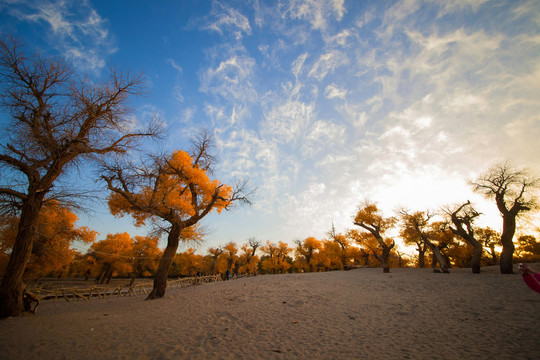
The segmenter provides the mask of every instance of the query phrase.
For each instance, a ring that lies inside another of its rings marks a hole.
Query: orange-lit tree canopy
[[[298,265],[299,268],[304,271],[308,271],[312,272],[317,269],[318,262],[317,261],[317,254],[322,248],[322,242],[313,237],[309,237],[301,241],[296,241],[296,246],[295,253]]]
[[[291,266],[292,259],[289,258],[288,255],[292,250],[286,243],[279,241],[277,245],[267,241],[266,245],[261,247],[261,251],[265,254],[261,259],[262,260],[261,267],[264,271],[271,273],[284,273],[288,271]]]
[[[157,268],[157,265],[161,252],[158,247],[158,237],[135,236],[133,243],[133,247],[132,251],[133,257],[133,270],[132,277],[147,277],[154,273]]]
[[[238,260],[240,265],[239,270],[240,273],[244,273],[255,274],[257,270],[257,263],[259,262],[259,258],[256,254],[257,250],[260,246],[260,242],[254,238],[250,238],[247,244],[243,244],[241,247],[242,252]]]
[[[120,274],[126,276],[132,271],[133,255],[133,241],[128,233],[107,234],[106,239],[93,244],[89,252],[90,255],[95,258],[93,274],[96,275],[99,283],[108,283],[112,276]]]
[[[384,272],[389,272],[389,257],[391,249],[395,246],[395,241],[385,241],[382,236],[384,233],[395,225],[396,221],[394,217],[385,218],[375,203],[366,201],[360,205],[354,219],[354,224],[370,232],[377,241],[382,250],[382,264]]]
[[[453,235],[449,230],[445,230],[442,222],[434,222],[433,220],[436,214],[432,211],[428,210],[424,211],[412,211],[402,208],[399,212],[402,222],[403,227],[406,232],[412,233],[416,232],[417,236],[428,246],[439,264],[441,271],[447,273],[449,264],[447,262],[440,249],[446,246],[448,242],[452,241]]]
[[[187,227],[193,225],[213,209],[219,213],[233,202],[232,189],[229,185],[221,184],[219,180],[211,180],[204,169],[198,167],[195,160],[186,151],[175,151],[170,157],[161,161],[156,161],[154,171],[149,176],[150,183],[140,187],[139,191],[134,191],[128,188],[114,185],[114,178],[106,178],[111,192],[108,203],[112,214],[116,216],[131,215],[138,226],[144,225],[147,220],[165,220],[171,222],[183,223]],[[118,176],[119,183],[122,182]]]
[[[189,154],[185,151],[175,151],[169,156],[154,157],[149,165],[139,166],[132,164],[118,164],[114,167],[106,166],[103,177],[111,193],[108,200],[111,213],[117,216],[130,215],[134,218],[136,225],[140,226],[150,221],[158,228],[168,233],[167,246],[160,261],[154,281],[154,289],[148,298],[162,297],[165,293],[167,276],[181,238],[185,238],[182,233],[199,222],[203,218],[212,211],[221,212],[237,201],[250,203],[245,194],[245,183],[234,188],[208,176],[213,170],[215,159],[210,152],[212,142],[210,136],[203,132],[200,137],[193,140],[193,149]]]
[[[41,210],[36,227],[36,234],[29,262],[26,267],[25,277],[39,277],[51,274],[58,276],[65,272],[73,261],[76,251],[69,248],[74,241],[90,243],[95,240],[96,233],[86,227],[76,227],[78,217],[66,207],[62,206],[56,201],[49,201]],[[0,228],[0,249],[3,266],[7,265],[6,261],[15,241],[19,219],[11,216],[4,216]]]

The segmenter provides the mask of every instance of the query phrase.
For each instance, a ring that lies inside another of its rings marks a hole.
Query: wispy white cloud
[[[344,0],[292,0],[287,3],[287,5],[282,4],[282,8],[284,12],[284,15],[294,19],[300,19],[308,21],[314,29],[321,30],[325,30],[328,25],[329,17],[332,17],[338,21],[340,21],[344,15],[346,11],[344,4]]]
[[[340,51],[334,50],[333,51],[322,54],[314,64],[311,70],[309,71],[308,76],[313,77],[320,81],[330,73],[334,71],[339,67],[345,65],[349,62],[346,54]]]
[[[231,34],[237,39],[241,39],[244,34],[250,35],[252,30],[248,18],[232,7],[219,1],[213,1],[212,6],[212,11],[203,25],[203,29],[212,30],[217,32],[222,35],[226,33]]]
[[[299,56],[295,60],[292,65],[292,73],[298,81],[299,74],[300,75],[303,70],[305,62],[308,56],[308,53],[304,53]]]
[[[212,94],[216,94],[228,99],[236,101],[240,100],[245,101],[254,100],[256,93],[251,81],[255,65],[255,61],[252,57],[248,56],[242,48],[234,48],[222,47],[214,51],[225,50],[229,57],[220,57],[217,64],[209,67],[204,70],[201,76],[201,82],[200,91]]]
[[[346,103],[339,106],[337,109],[340,114],[343,118],[351,123],[356,130],[359,130],[363,128],[367,120],[368,116],[366,112],[366,107],[364,103]]]
[[[173,97],[177,103],[183,103],[184,101],[184,97],[182,93],[182,88],[178,85],[173,88]]]
[[[345,139],[346,127],[340,124],[328,121],[320,120],[316,120],[311,126],[304,140],[302,152],[306,158],[315,157],[322,153],[330,151],[334,148],[345,143]]]
[[[109,33],[107,21],[98,14],[87,1],[78,2],[47,0],[37,2],[22,0],[7,4],[9,13],[21,21],[36,23],[45,27],[44,34],[50,34],[48,40],[61,54],[78,67],[87,70],[98,71],[104,67],[106,57],[115,52],[114,41]]]
[[[345,29],[343,30],[337,34],[332,36],[328,36],[325,38],[325,42],[327,46],[338,45],[343,47],[347,46],[347,43],[352,36],[354,36],[352,31],[349,29]]]
[[[286,143],[290,143],[301,138],[307,130],[314,117],[314,105],[295,100],[289,100],[269,109],[264,115],[264,121],[261,126],[262,130],[266,134],[274,138],[276,142]]]
[[[180,120],[183,123],[190,123],[194,118],[197,112],[197,109],[194,107],[187,107],[182,110],[182,114]]]
[[[326,98],[330,99],[337,98],[345,99],[348,90],[339,88],[338,85],[337,85],[333,83],[327,86],[324,93]]]
[[[180,74],[184,73],[182,67],[178,64],[172,59],[167,59],[167,62]]]
[[[443,3],[438,2],[435,0],[429,0],[438,5],[442,5],[438,12],[438,17],[441,17],[445,15],[454,13],[459,12],[468,11],[477,12],[479,8],[490,0],[461,0],[447,1]]]

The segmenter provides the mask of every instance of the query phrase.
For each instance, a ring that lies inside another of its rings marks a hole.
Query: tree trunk
[[[474,249],[473,254],[471,261],[471,263],[472,273],[477,274],[481,273],[481,261],[483,249],[482,245],[477,241],[472,245],[474,245]]]
[[[112,268],[109,268],[109,269],[106,276],[106,284],[109,284],[111,279],[114,272]]]
[[[385,245],[381,248],[383,248],[382,255],[382,262],[381,264],[383,268],[383,273],[388,273],[390,272],[389,263],[389,257],[391,249],[392,248],[386,245]]]
[[[306,256],[306,259],[309,270],[309,272],[313,272],[313,265],[311,261],[311,254],[310,256]]]
[[[496,265],[498,261],[497,255],[496,253],[495,246],[494,244],[490,244],[490,251],[489,253],[491,257],[490,264],[492,265]]]
[[[419,268],[425,268],[425,250],[426,252],[425,244],[423,249],[419,247],[418,250],[418,264]]]
[[[43,194],[39,195],[29,195],[22,208],[17,234],[9,262],[2,280],[0,288],[0,319],[21,314],[24,310],[23,297],[24,286],[23,281],[24,272],[31,255],[36,224],[38,219],[43,197]]]
[[[513,238],[515,231],[516,226],[515,217],[511,214],[505,214],[503,217],[503,229],[501,237],[502,251],[500,257],[500,268],[501,274],[513,274],[513,254],[515,248],[513,242]]]
[[[103,283],[102,280],[104,277],[106,270],[102,270],[99,275],[96,279],[95,281],[97,284],[101,284]]]
[[[148,295],[147,300],[161,298],[165,295],[167,284],[167,279],[170,268],[178,247],[180,235],[182,228],[180,225],[173,224],[168,236],[167,246],[160,261],[154,277],[154,283],[152,292]]]
[[[441,271],[444,273],[449,273],[448,267],[439,249],[427,239],[424,239],[424,241],[429,247],[432,250],[434,258],[436,259],[440,266]],[[433,269],[434,268],[434,264],[432,264]]]

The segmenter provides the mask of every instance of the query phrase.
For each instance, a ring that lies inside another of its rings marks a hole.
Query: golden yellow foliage
[[[98,282],[102,283],[106,281],[109,282],[112,277],[118,275],[126,276],[132,271],[133,251],[133,241],[128,233],[107,234],[106,239],[93,244],[89,252],[90,255],[95,258],[95,264],[93,270],[93,274],[98,277]]]
[[[292,259],[288,258],[288,254],[292,251],[286,243],[280,242],[276,245],[268,241],[265,246],[261,247],[261,251],[266,254],[262,258],[261,269],[267,272],[272,273],[283,273],[287,272],[292,265]]]
[[[190,248],[182,253],[176,255],[173,261],[171,273],[175,276],[189,276],[187,277],[195,276],[199,272],[200,272],[203,266],[203,256],[195,253],[194,248]]]
[[[50,202],[43,207],[39,216],[36,228],[36,235],[32,249],[30,260],[26,268],[25,277],[40,277],[48,275],[60,276],[66,273],[70,264],[73,262],[76,251],[69,248],[74,241],[80,241],[86,243],[90,243],[95,240],[96,232],[85,227],[78,227],[74,224],[78,221],[78,217],[66,207],[62,206],[57,202]],[[3,217],[2,222],[2,226],[0,232],[0,250],[4,255],[4,259],[7,259],[10,250],[14,243],[19,219]]]
[[[375,203],[368,203],[363,204],[359,207],[354,219],[354,223],[368,225],[377,228],[378,232],[382,234],[383,233],[395,225],[397,221],[395,217],[384,218],[381,212]]]
[[[153,275],[157,268],[158,261],[162,251],[158,247],[158,238],[156,237],[135,236],[132,249],[133,261],[132,265],[133,269],[132,277],[148,277]]]
[[[142,187],[138,193],[131,194],[130,200],[118,192],[113,192],[109,195],[108,202],[111,213],[116,216],[122,216],[129,214],[133,217],[137,226],[142,226],[151,217],[166,218],[172,210],[178,219],[186,219],[194,216],[209,204],[214,202],[210,211],[214,210],[219,213],[231,203],[232,188],[228,185],[221,184],[219,180],[211,180],[205,171],[197,166],[186,151],[175,151],[156,175],[155,182],[151,185]]]

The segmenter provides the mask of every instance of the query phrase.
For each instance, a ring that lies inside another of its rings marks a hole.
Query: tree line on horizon
[[[429,253],[444,273],[451,266],[469,261],[461,252],[471,252],[470,262],[473,272],[479,272],[484,245],[474,223],[479,214],[468,201],[455,209],[447,208],[442,222],[436,220],[434,212],[400,209],[396,217],[384,217],[373,201],[361,203],[352,223],[358,227],[339,235],[332,229],[327,239],[306,238],[293,249],[285,243],[252,244],[241,252],[234,243],[209,251],[209,255],[177,254],[180,242],[201,239],[204,234],[198,223],[213,210],[218,213],[240,204],[250,204],[251,193],[245,180],[228,185],[213,177],[216,161],[211,134],[203,131],[193,136],[189,149],[157,154],[144,150],[143,140],[159,141],[165,130],[159,121],[153,121],[145,127],[134,126],[129,105],[130,98],[144,93],[142,76],[112,70],[108,79],[99,81],[79,76],[73,68],[63,60],[24,52],[20,43],[11,37],[0,38],[0,105],[7,120],[1,136],[0,153],[0,257],[5,267],[0,286],[0,319],[24,312],[24,279],[31,275],[41,276],[64,272],[97,277],[101,283],[116,275],[153,276],[153,288],[147,300],[165,296],[168,276],[177,272],[180,277],[185,275],[187,263],[199,261],[199,272],[219,272],[224,269],[234,272],[272,272],[332,270],[356,265],[381,266],[386,273],[392,265],[405,266],[407,259],[397,249],[394,239],[385,236],[399,222],[403,240],[418,245],[418,266],[431,262],[423,256]],[[538,208],[534,190],[538,189],[539,181],[524,170],[514,168],[507,164],[499,164],[471,183],[474,190],[494,199],[503,218],[503,230],[498,238],[502,249],[499,259],[502,273],[511,273],[515,249],[513,243],[517,218]],[[113,216],[131,216],[136,226],[151,225],[154,236],[131,238],[127,233],[109,234],[105,240],[95,242],[96,233],[91,229],[75,226],[76,216],[71,210],[82,210],[84,190],[61,186],[64,176],[83,167],[96,168],[97,178],[108,191],[107,203]],[[69,246],[75,239],[92,244],[87,254],[78,254]],[[163,251],[157,249],[157,238],[163,235],[167,244]]]
[[[333,227],[324,239],[312,237],[294,241],[294,246],[280,241],[276,243],[268,241],[264,244],[253,237],[241,244],[230,242],[222,246],[209,248],[205,254],[200,254],[193,248],[174,255],[168,275],[171,278],[219,274],[224,277],[228,270],[232,275],[255,274],[275,274],[297,272],[317,272],[349,269],[355,267],[384,267],[384,250],[373,235],[360,229],[351,229],[339,234]],[[25,272],[25,279],[35,281],[45,277],[63,278],[68,277],[91,278],[99,284],[108,283],[112,277],[133,278],[153,278],[164,251],[158,247],[159,238],[155,236],[131,236],[127,233],[108,234],[104,240],[96,241],[96,232],[85,227],[76,227],[77,216],[68,209],[57,204],[44,207],[37,226],[38,236]],[[400,209],[401,219],[391,219],[404,244],[414,246],[416,251],[413,255],[402,252],[392,239],[383,239],[390,249],[387,264],[389,268],[407,267],[448,269],[453,268],[472,268],[475,246],[454,233],[447,222],[439,220],[424,222],[435,217],[433,213],[427,212],[410,213]],[[475,237],[482,247],[480,266],[498,265],[500,261],[500,233],[488,227],[474,229]],[[513,261],[530,262],[540,261],[540,242],[534,235],[522,235],[517,238]],[[4,273],[15,236],[17,218],[11,218],[11,222],[0,225],[0,274]],[[92,244],[85,253],[74,250],[71,245],[76,241]],[[361,210],[377,214],[376,204],[365,203]],[[183,241],[200,241],[196,231],[186,236]],[[419,219],[425,221],[418,226]]]

